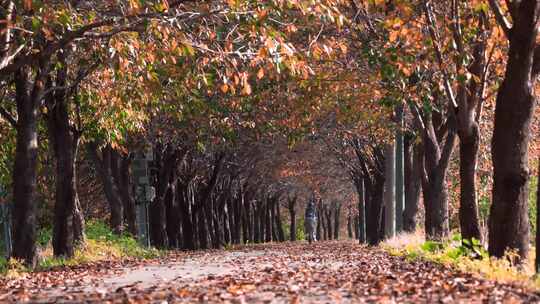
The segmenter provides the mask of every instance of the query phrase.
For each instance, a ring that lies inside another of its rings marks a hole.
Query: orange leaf
[[[257,74],[257,78],[260,79],[262,79],[264,76],[264,70],[261,68],[260,68]]]
[[[225,83],[223,84],[222,84],[220,88],[223,93],[227,93],[229,89],[229,86]]]

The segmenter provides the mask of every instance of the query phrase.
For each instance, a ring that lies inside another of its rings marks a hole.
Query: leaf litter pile
[[[97,263],[30,274],[15,280],[0,280],[0,302],[65,303],[105,303],[191,303],[195,302],[234,303],[391,303],[396,302],[419,303],[497,303],[540,302],[540,294],[516,286],[490,281],[437,264],[420,260],[411,261],[403,257],[392,256],[380,249],[364,247],[348,241],[318,242],[310,246],[303,242],[247,246],[239,249],[188,253],[178,251],[158,260]],[[183,270],[171,280],[157,280],[140,279],[120,286],[113,284],[103,284],[105,278],[113,279],[136,269],[143,269],[150,266],[163,268],[165,273],[174,272],[173,264],[195,272],[205,265],[218,265],[206,273],[200,271],[196,277]]]

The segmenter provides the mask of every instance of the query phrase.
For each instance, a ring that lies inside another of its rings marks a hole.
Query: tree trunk
[[[257,201],[255,201],[254,206],[254,239],[256,243],[260,243],[263,239],[262,234],[263,233],[261,217],[261,212],[262,206],[261,208],[261,203]]]
[[[12,221],[13,229],[13,256],[14,258],[23,260],[26,265],[32,268],[36,266],[37,259],[36,244],[36,203],[38,142],[37,125],[38,111],[39,101],[32,98],[33,92],[37,90],[40,94],[42,89],[35,88],[31,88],[30,80],[31,70],[25,67],[16,73],[15,78],[17,112],[18,120],[16,126],[17,133],[16,138],[16,146],[13,175],[13,198],[14,202],[13,207]]]
[[[335,204],[334,213],[334,239],[337,240],[339,239],[340,231],[340,218],[341,208],[341,204],[340,202],[336,202]]]
[[[349,239],[353,239],[354,238],[353,233],[353,224],[352,217],[350,213],[350,211],[347,217],[347,230],[348,234],[347,234]]]
[[[198,213],[197,217],[198,229],[199,249],[208,249],[208,227],[206,223],[206,212],[204,212],[205,207],[203,207],[203,209]]]
[[[297,198],[296,196],[293,198],[288,200],[288,206],[290,221],[290,241],[294,241],[293,242],[297,240],[296,231],[296,206]]]
[[[396,148],[395,171],[395,212],[396,220],[395,225],[397,234],[404,230],[404,220],[405,198],[405,189],[404,185],[405,181],[404,170],[404,133],[403,135],[404,119],[403,106],[402,104],[396,107],[396,117],[399,129],[396,132]]]
[[[322,201],[319,201],[319,210],[320,220],[322,232],[321,237],[322,240],[328,240],[328,230],[326,216],[325,207],[322,203]]]
[[[369,191],[370,193],[366,202],[366,238],[369,245],[374,246],[378,245],[381,240],[381,236],[380,232],[384,227],[383,223],[384,202],[383,198],[384,186],[384,178],[382,179],[376,180],[372,187]]]
[[[536,224],[537,230],[536,228],[535,243],[536,248],[535,265],[535,269],[537,274],[540,274],[540,229],[537,227],[540,227],[540,157],[538,160],[537,185],[537,191],[536,212]]]
[[[454,147],[456,135],[454,131],[454,122],[452,116],[448,117],[445,123],[438,113],[425,113],[423,120],[426,126],[422,129],[423,159],[421,172],[427,173],[422,175],[422,187],[424,196],[426,235],[429,240],[441,241],[447,239],[449,234],[448,192],[446,178],[449,163]]]
[[[116,184],[113,178],[112,165],[111,160],[112,162],[112,148],[108,145],[101,149],[101,158],[98,154],[98,145],[94,142],[90,142],[88,145],[88,151],[91,157],[93,158],[96,170],[98,174],[103,187],[104,192],[108,202],[111,214],[110,223],[111,228],[115,234],[121,234],[123,230],[123,207]]]
[[[359,216],[355,216],[353,219],[353,231],[354,237],[356,240],[360,240],[360,231],[359,220]],[[365,243],[365,233],[364,235],[364,240],[360,243]],[[365,230],[363,231],[365,232]]]
[[[232,238],[232,228],[234,224],[234,214],[230,203],[232,198],[228,199],[227,200],[227,201],[225,209],[223,215],[223,224],[224,240],[224,244],[229,244],[233,243]]]
[[[521,1],[516,7],[514,24],[510,32],[509,54],[504,79],[499,89],[496,100],[495,121],[492,142],[492,155],[494,174],[493,199],[489,221],[489,253],[493,256],[502,257],[508,249],[516,249],[522,260],[526,259],[529,247],[528,197],[529,193],[528,145],[530,140],[530,126],[532,113],[534,112],[535,100],[533,87],[538,71],[539,57],[534,60],[540,5],[539,1]]]
[[[237,197],[234,200],[232,205],[234,213],[235,220],[234,223],[234,230],[233,243],[236,244],[240,244],[242,241],[242,233],[244,225],[244,220],[243,222],[244,217],[242,215],[242,208],[243,204],[242,199],[242,194],[243,193],[239,192]]]
[[[428,239],[439,241],[446,239],[449,233],[448,214],[448,194],[445,177],[439,176],[432,176],[430,184],[424,187],[423,186],[423,191],[426,214],[425,215],[425,226]]]
[[[242,226],[243,242],[245,243],[252,242],[253,240],[253,232],[252,227],[250,202],[249,201],[245,199],[245,195],[246,194],[242,193],[242,202],[241,200],[242,206],[241,204],[242,210]]]
[[[277,231],[278,241],[283,242],[285,241],[285,235],[283,227],[283,225],[281,217],[281,210],[280,206],[279,201],[276,201],[275,206],[275,222],[276,226],[277,226],[275,230]]]
[[[84,244],[86,241],[85,227],[86,225],[83,212],[81,207],[80,202],[78,195],[76,195],[75,200],[75,208],[73,212],[73,231],[74,237],[73,235],[75,245],[78,246]]]
[[[166,220],[166,228],[168,243],[168,248],[179,248],[180,242],[180,230],[181,224],[180,209],[178,205],[178,201],[176,197],[177,193],[177,183],[176,176],[173,170],[171,177],[170,185],[165,196]]]
[[[216,203],[217,207],[214,214],[216,220],[214,222],[216,234],[216,238],[220,238],[216,241],[217,245],[216,249],[221,247],[229,242],[228,238],[230,237],[230,233],[227,237],[228,229],[229,229],[226,220],[228,211],[226,208],[226,202],[227,198],[223,195],[218,195],[219,199],[217,199],[215,203]]]
[[[270,224],[271,228],[271,237],[272,241],[277,241],[278,239],[275,222],[276,222],[275,217],[275,210],[274,203],[275,203],[273,199],[272,198],[269,202],[268,208]]]
[[[318,218],[317,225],[317,240],[323,240],[325,239],[324,214],[322,206],[322,201],[321,203],[320,199],[316,206]],[[304,230],[305,230],[305,217],[304,219]],[[304,231],[304,235],[306,232],[307,231]]]
[[[124,219],[128,232],[135,236],[137,235],[136,218],[136,208],[134,199],[131,192],[132,184],[130,178],[130,168],[132,159],[130,154],[124,156],[120,159],[119,172],[118,176],[119,178],[118,184],[119,194],[122,200],[123,206],[124,215]]]
[[[479,215],[476,191],[476,180],[477,158],[479,147],[479,129],[477,123],[473,122],[471,133],[467,135],[461,132],[460,133],[460,201],[459,216],[462,239],[472,240],[473,238],[482,242],[482,237],[479,220]]]
[[[74,214],[77,196],[76,185],[76,153],[78,142],[78,135],[72,136],[69,119],[66,96],[65,93],[56,93],[51,95],[52,102],[48,103],[55,106],[49,107],[48,118],[48,127],[49,135],[56,159],[56,189],[54,213],[54,224],[52,242],[54,255],[58,257],[64,257],[71,258],[74,254]],[[62,73],[58,71],[59,79]],[[57,85],[64,85],[60,83]]]
[[[395,236],[396,232],[396,190],[395,186],[396,178],[396,170],[395,166],[396,154],[395,143],[393,142],[392,144],[388,144],[385,148],[385,186],[384,195],[385,217],[385,223],[384,228],[385,234],[385,238],[391,238]]]
[[[190,205],[190,196],[189,183],[187,184],[182,184],[182,186],[178,186],[178,190],[177,197],[180,214],[182,229],[182,237],[183,235],[182,244],[182,249],[192,250],[196,249],[195,242],[195,238],[194,223],[193,223]]]
[[[324,209],[325,211],[326,224],[327,232],[327,240],[331,240],[333,237],[334,236],[333,232],[332,217],[332,207],[328,205],[326,205]]]
[[[272,240],[272,235],[273,231],[272,227],[271,210],[271,200],[267,199],[265,203],[264,210],[264,214],[265,234],[265,242],[271,242]]]
[[[71,97],[66,90],[59,90],[49,93],[46,97],[46,104],[48,109],[47,122],[49,138],[56,160],[56,189],[54,213],[54,225],[52,241],[54,256],[73,257],[75,245],[85,242],[84,231],[84,218],[80,209],[80,203],[78,199],[76,165],[78,149],[81,134],[79,129],[70,124],[69,103]],[[52,76],[48,81],[48,86],[67,86],[68,68],[66,61],[66,53],[58,57],[64,65],[57,72],[53,83]]]
[[[363,177],[359,177],[355,183],[357,189],[358,197],[358,208],[359,216],[358,214],[357,224],[355,228],[357,234],[357,238],[361,244],[366,243],[367,239],[366,238],[366,205],[365,186]]]
[[[156,196],[153,203],[150,205],[149,212],[150,235],[151,243],[158,248],[166,248],[169,244],[167,229],[167,213],[166,198],[167,194],[173,196],[171,189],[173,183],[175,179],[174,172],[176,169],[180,151],[175,149],[170,145],[164,146],[160,143],[158,143],[155,148],[155,157],[156,173],[153,179],[156,192]],[[172,229],[176,229],[178,227],[176,223]]]
[[[422,167],[420,162],[423,161],[422,157],[423,157],[420,145],[414,144],[412,143],[413,139],[409,137],[406,141],[404,169],[405,173],[405,208],[403,216],[404,218],[404,230],[408,232],[415,232],[417,225],[417,214],[419,209],[419,205],[421,190],[421,173]]]

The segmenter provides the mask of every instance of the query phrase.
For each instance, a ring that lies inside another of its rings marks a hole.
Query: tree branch
[[[435,30],[435,22],[429,2],[429,0],[424,0],[424,9],[428,24],[428,30],[433,41],[434,50],[435,52],[439,67],[443,75],[443,80],[445,91],[451,105],[455,108],[459,107],[458,106],[453,90],[450,83],[450,78],[446,69],[442,52],[440,47],[440,43],[439,38]]]
[[[409,107],[413,116],[415,124],[419,130],[419,131],[423,132],[425,130],[425,126],[424,122],[417,105],[413,102],[408,102]]]
[[[446,138],[445,144],[442,151],[440,160],[437,167],[439,172],[440,172],[440,170],[447,167],[451,157],[455,143],[456,134],[453,127],[450,127],[449,131]]]
[[[0,106],[0,116],[4,118],[10,125],[15,128],[17,125],[17,121],[13,116],[12,114],[7,111],[7,110]]]
[[[504,15],[499,5],[496,0],[489,0],[490,7],[493,12],[495,16],[495,18],[499,25],[502,29],[507,39],[510,39],[511,31],[511,26],[510,24]]]

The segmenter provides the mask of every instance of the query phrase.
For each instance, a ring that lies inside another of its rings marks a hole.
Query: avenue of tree
[[[13,256],[29,266],[37,265],[37,229],[52,225],[54,255],[70,258],[85,239],[85,223],[97,208],[99,216],[105,214],[115,234],[137,233],[133,172],[134,156],[142,151],[152,151],[151,182],[157,194],[149,206],[150,239],[154,247],[189,249],[218,248],[227,244],[297,240],[305,201],[315,197],[319,218],[317,233],[320,239],[339,239],[341,227],[363,243],[374,245],[401,232],[425,231],[426,240],[447,241],[452,230],[458,230],[465,244],[473,244],[473,239],[486,245],[491,256],[503,257],[508,250],[515,250],[523,261],[533,240],[529,218],[530,164],[537,162],[535,135],[536,80],[540,71],[540,47],[537,43],[540,12],[540,0],[442,0],[332,0],[198,1],[150,0],[94,1],[0,0],[0,184],[6,186],[9,195],[1,200],[12,202]],[[489,215],[483,215],[479,201],[489,201]]]

